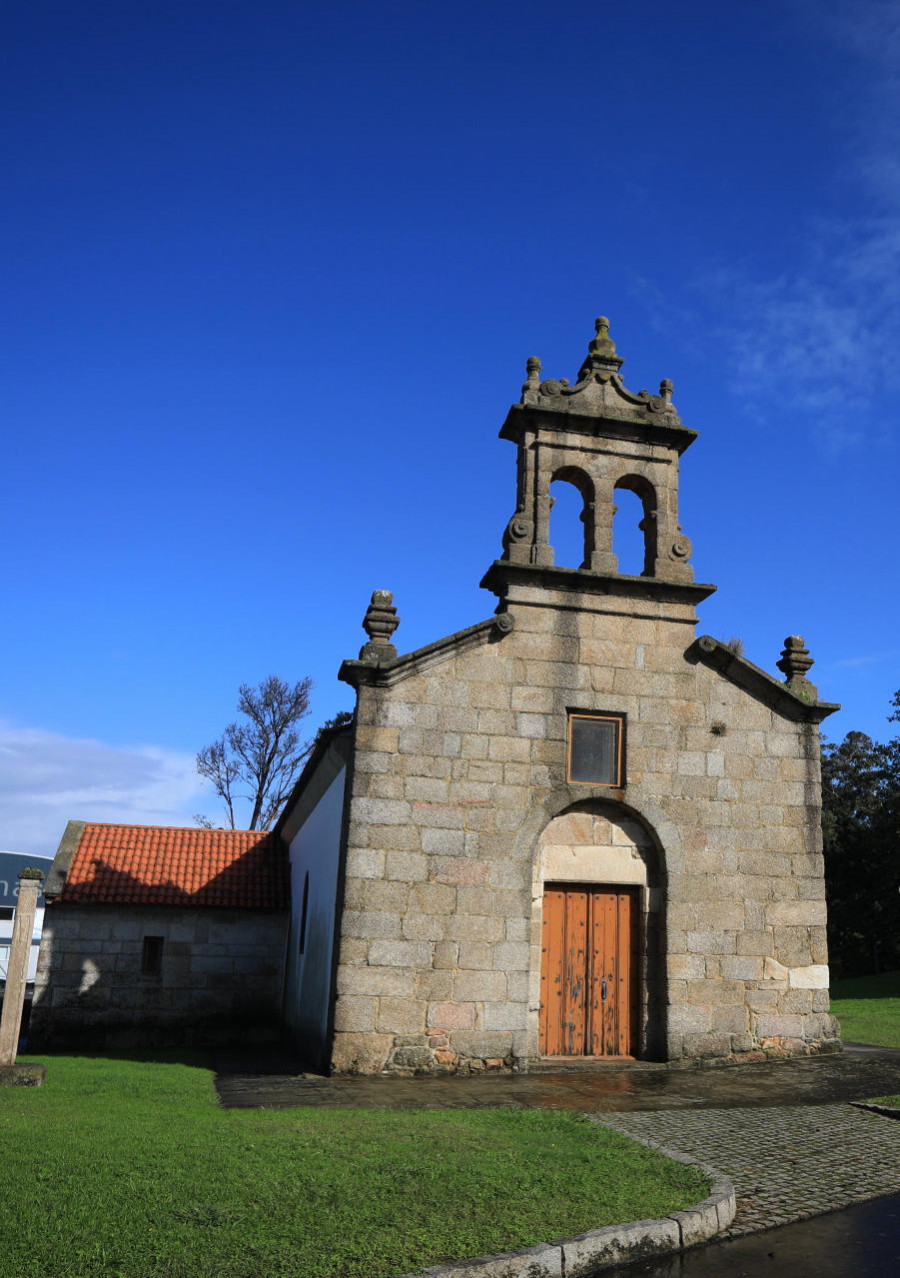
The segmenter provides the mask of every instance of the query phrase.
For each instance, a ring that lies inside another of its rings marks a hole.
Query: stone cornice
[[[727,644],[706,635],[698,638],[688,650],[689,659],[698,660],[716,670],[729,680],[786,717],[798,721],[818,723],[841,708],[840,704],[814,700],[807,700],[793,692],[783,683],[733,651]]]
[[[358,660],[345,660],[340,667],[337,678],[357,688],[363,685],[389,686],[447,660],[470,648],[501,639],[513,629],[514,621],[511,615],[504,612],[403,655],[385,662],[376,663]]]
[[[567,433],[576,433],[648,443],[657,443],[683,453],[697,437],[697,432],[678,423],[653,418],[649,413],[636,417],[634,412],[620,416],[605,412],[590,415],[567,408],[565,401],[560,401],[559,407],[528,404],[513,404],[499,433],[499,437],[518,443],[526,432],[539,430]]]
[[[652,600],[656,602],[698,604],[716,591],[716,586],[702,583],[668,581],[663,579],[621,574],[601,574],[582,570],[513,563],[503,559],[494,561],[479,584],[503,599],[513,584],[584,595],[611,596]]]

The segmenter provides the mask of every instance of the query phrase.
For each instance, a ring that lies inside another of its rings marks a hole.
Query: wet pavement
[[[714,1242],[655,1261],[637,1262],[604,1271],[603,1278],[719,1278],[726,1273],[731,1278],[869,1278],[883,1278],[900,1273],[900,1195],[893,1195],[801,1222],[725,1242]]]
[[[331,1078],[305,1075],[289,1055],[255,1052],[221,1054],[216,1063],[216,1086],[222,1106],[241,1108],[282,1108],[300,1106],[414,1108],[465,1108],[512,1105],[602,1113],[691,1109],[822,1105],[900,1092],[900,1050],[849,1046],[839,1055],[711,1068],[674,1068],[664,1065],[619,1062],[571,1072],[541,1072],[512,1076],[393,1078],[384,1076]]]

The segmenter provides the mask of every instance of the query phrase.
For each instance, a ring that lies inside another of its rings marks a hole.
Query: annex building
[[[34,1046],[119,1048],[198,1044],[271,1038],[280,1016],[290,897],[287,860],[282,846],[267,832],[155,827],[69,821],[43,888],[47,904],[36,977],[30,1036]]]

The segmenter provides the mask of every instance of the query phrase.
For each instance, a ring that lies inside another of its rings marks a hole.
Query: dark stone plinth
[[[0,1087],[6,1086],[33,1087],[41,1086],[46,1080],[47,1074],[47,1065],[40,1063],[19,1062],[11,1065],[0,1065]]]

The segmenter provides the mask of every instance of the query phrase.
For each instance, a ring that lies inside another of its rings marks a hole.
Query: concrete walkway
[[[661,1065],[614,1063],[587,1071],[470,1078],[320,1078],[291,1072],[288,1058],[221,1057],[215,1082],[223,1106],[280,1108],[304,1105],[404,1108],[463,1108],[503,1105],[572,1109],[592,1114],[617,1131],[669,1147],[717,1168],[735,1183],[739,1211],[726,1237],[738,1236],[900,1191],[900,1122],[851,1107],[847,1102],[900,1091],[900,1051],[849,1046],[841,1056],[707,1069],[679,1069]]]

